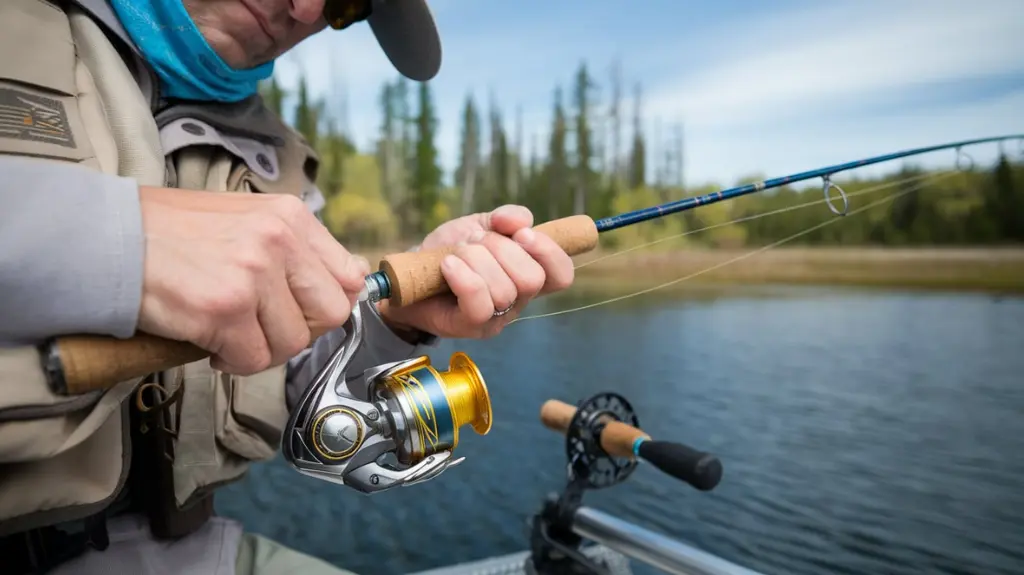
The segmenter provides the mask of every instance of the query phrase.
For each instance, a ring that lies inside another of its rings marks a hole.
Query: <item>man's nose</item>
[[[292,18],[307,25],[316,22],[322,15],[325,0],[291,0],[289,13]]]

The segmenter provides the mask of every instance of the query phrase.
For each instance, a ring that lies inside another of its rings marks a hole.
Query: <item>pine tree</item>
[[[434,222],[434,211],[440,198],[442,172],[438,164],[436,147],[434,142],[437,126],[437,122],[428,82],[419,83],[418,96],[419,107],[416,122],[415,168],[413,173],[414,189],[416,193],[416,206],[419,218],[418,225],[419,232],[425,235],[442,222]]]
[[[460,148],[460,155],[459,164],[454,175],[455,185],[461,189],[461,199],[459,209],[462,215],[467,215],[474,210],[474,196],[480,184],[480,118],[471,94],[468,94],[466,99],[463,111],[462,142]]]

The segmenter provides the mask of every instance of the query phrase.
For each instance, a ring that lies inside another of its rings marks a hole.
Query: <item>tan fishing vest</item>
[[[42,162],[70,162],[104,172],[134,178],[141,184],[221,192],[308,194],[314,185],[317,156],[298,134],[281,123],[282,146],[232,138],[197,118],[179,117],[159,127],[143,94],[121,56],[96,22],[73,6],[64,11],[43,0],[1,0],[0,5],[0,91],[34,109],[25,121],[47,121],[58,136],[49,140],[0,138],[0,154],[31,156]],[[129,430],[129,403],[137,400],[141,380],[123,381],[107,391],[72,397],[54,396],[47,387],[36,349],[0,349],[0,536],[91,515],[108,506],[125,486],[132,446]],[[241,478],[250,462],[269,459],[275,455],[287,417],[283,366],[249,377],[229,376],[212,370],[206,360],[158,374],[155,382],[176,401],[168,421],[180,418],[169,451],[173,453],[173,498],[183,508],[213,488]]]

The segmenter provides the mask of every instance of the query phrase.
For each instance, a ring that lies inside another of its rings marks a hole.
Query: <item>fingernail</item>
[[[484,238],[486,234],[482,231],[478,230],[471,235],[469,239],[469,243],[480,243]]]
[[[523,228],[517,232],[516,240],[520,245],[525,247],[533,243],[535,239],[535,232],[530,228]]]
[[[348,264],[348,270],[355,274],[359,274],[360,277],[367,276],[370,272],[370,266],[368,260],[361,256],[352,256]]]
[[[444,257],[442,261],[442,266],[443,270],[448,271],[453,271],[456,264],[457,257],[453,255],[449,254]]]
[[[504,217],[530,217],[531,213],[526,207],[515,204],[506,204],[495,209],[492,213],[492,215]]]

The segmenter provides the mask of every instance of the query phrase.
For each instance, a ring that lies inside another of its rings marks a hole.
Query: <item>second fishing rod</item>
[[[60,394],[78,394],[111,387],[119,382],[200,360],[209,356],[208,352],[190,343],[165,339],[147,334],[137,334],[131,338],[119,339],[106,336],[65,336],[48,341],[41,350],[51,389]],[[586,215],[575,215],[543,223],[534,227],[536,231],[548,235],[571,257],[592,251],[598,245],[599,234],[668,215],[814,178],[822,178],[825,197],[831,211],[840,216],[847,214],[848,202],[845,192],[830,179],[833,174],[869,165],[946,149],[956,149],[958,168],[964,156],[960,148],[978,144],[1016,139],[1024,141],[1024,135],[1008,135],[954,142],[902,151],[771,179],[637,210],[596,220]],[[456,251],[455,246],[437,249],[391,254],[381,260],[377,271],[366,277],[366,290],[361,298],[376,302],[387,299],[392,306],[406,306],[450,291],[441,272],[441,262],[445,256]],[[838,193],[842,202],[842,210],[836,207],[830,194],[833,189]],[[323,334],[313,333],[313,339]]]

